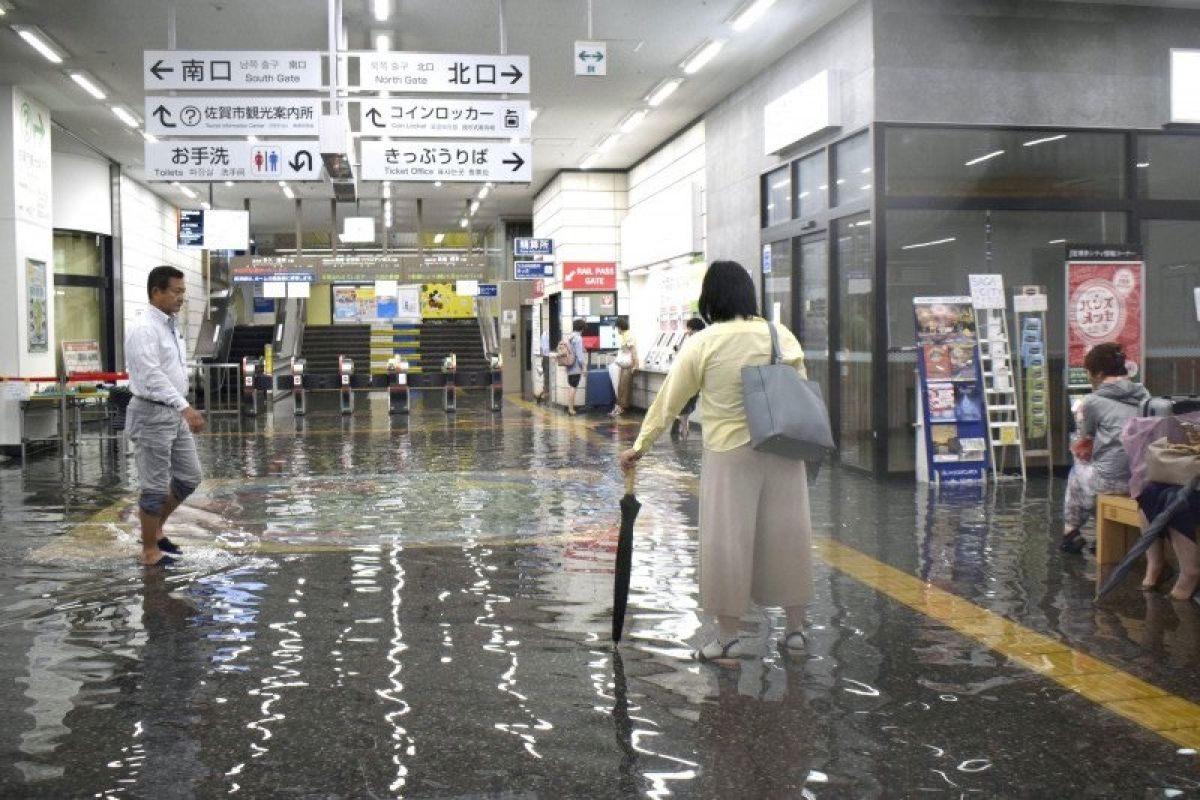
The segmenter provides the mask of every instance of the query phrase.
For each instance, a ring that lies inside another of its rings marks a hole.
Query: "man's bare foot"
[[[156,548],[152,550],[143,549],[139,558],[139,563],[144,566],[154,566],[165,563],[172,563],[174,560]]]

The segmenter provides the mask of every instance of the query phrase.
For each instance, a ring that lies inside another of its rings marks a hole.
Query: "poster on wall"
[[[421,285],[421,314],[423,319],[467,319],[476,317],[475,306],[475,298],[456,294],[454,283],[430,283]]]
[[[983,384],[977,324],[971,296],[919,297],[913,299],[917,344],[919,351],[918,366],[928,474],[940,482],[978,482],[983,480],[987,469],[986,424],[984,412]]]
[[[26,259],[27,324],[27,349],[29,353],[45,353],[49,351],[46,262]]]
[[[333,319],[335,323],[346,323],[358,321],[358,311],[359,307],[357,295],[358,287],[354,286],[333,286],[332,290],[333,296]]]
[[[1090,391],[1091,387],[1084,366],[1085,356],[1095,345],[1106,342],[1117,342],[1123,346],[1127,357],[1126,366],[1131,380],[1141,381],[1144,361],[1144,264],[1139,247],[1126,245],[1069,245],[1066,268],[1067,304],[1067,391]]]

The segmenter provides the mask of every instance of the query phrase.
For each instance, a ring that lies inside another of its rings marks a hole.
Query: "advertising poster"
[[[425,319],[467,319],[476,317],[474,297],[462,296],[455,293],[453,283],[429,283],[421,285],[421,316]]]
[[[359,306],[357,297],[358,287],[352,286],[335,286],[331,289],[333,293],[333,319],[335,323],[357,322]]]
[[[1140,259],[1103,260],[1106,255],[1125,256],[1129,249],[1101,249],[1088,259],[1071,260],[1067,261],[1067,384],[1069,389],[1078,388],[1091,390],[1084,364],[1085,355],[1095,345],[1106,342],[1117,342],[1124,346],[1130,379],[1140,381],[1144,359],[1144,262]]]
[[[26,259],[27,321],[28,353],[46,353],[49,349],[46,262]]]
[[[919,355],[918,362],[924,413],[928,473],[939,481],[958,482],[982,481],[987,467],[987,429],[984,410],[983,383],[976,318],[971,297],[918,297],[913,300]]]
[[[375,286],[358,286],[356,299],[358,308],[357,313],[358,320],[362,322],[369,322],[375,320],[377,312],[376,305]]]

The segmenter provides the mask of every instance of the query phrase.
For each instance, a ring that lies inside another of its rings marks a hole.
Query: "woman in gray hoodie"
[[[1086,544],[1079,530],[1093,513],[1097,494],[1129,494],[1130,465],[1121,440],[1121,435],[1126,422],[1138,414],[1140,403],[1151,396],[1144,387],[1129,380],[1126,366],[1127,356],[1119,343],[1103,343],[1093,347],[1086,355],[1084,365],[1095,390],[1082,401],[1076,412],[1079,434],[1071,448],[1077,459],[1069,476],[1064,504],[1064,529],[1060,550],[1079,554]]]

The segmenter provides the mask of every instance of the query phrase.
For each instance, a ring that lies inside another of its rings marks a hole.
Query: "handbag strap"
[[[771,339],[771,359],[770,363],[774,365],[781,363],[781,355],[780,351],[777,331],[775,325],[769,321],[767,321]]]

